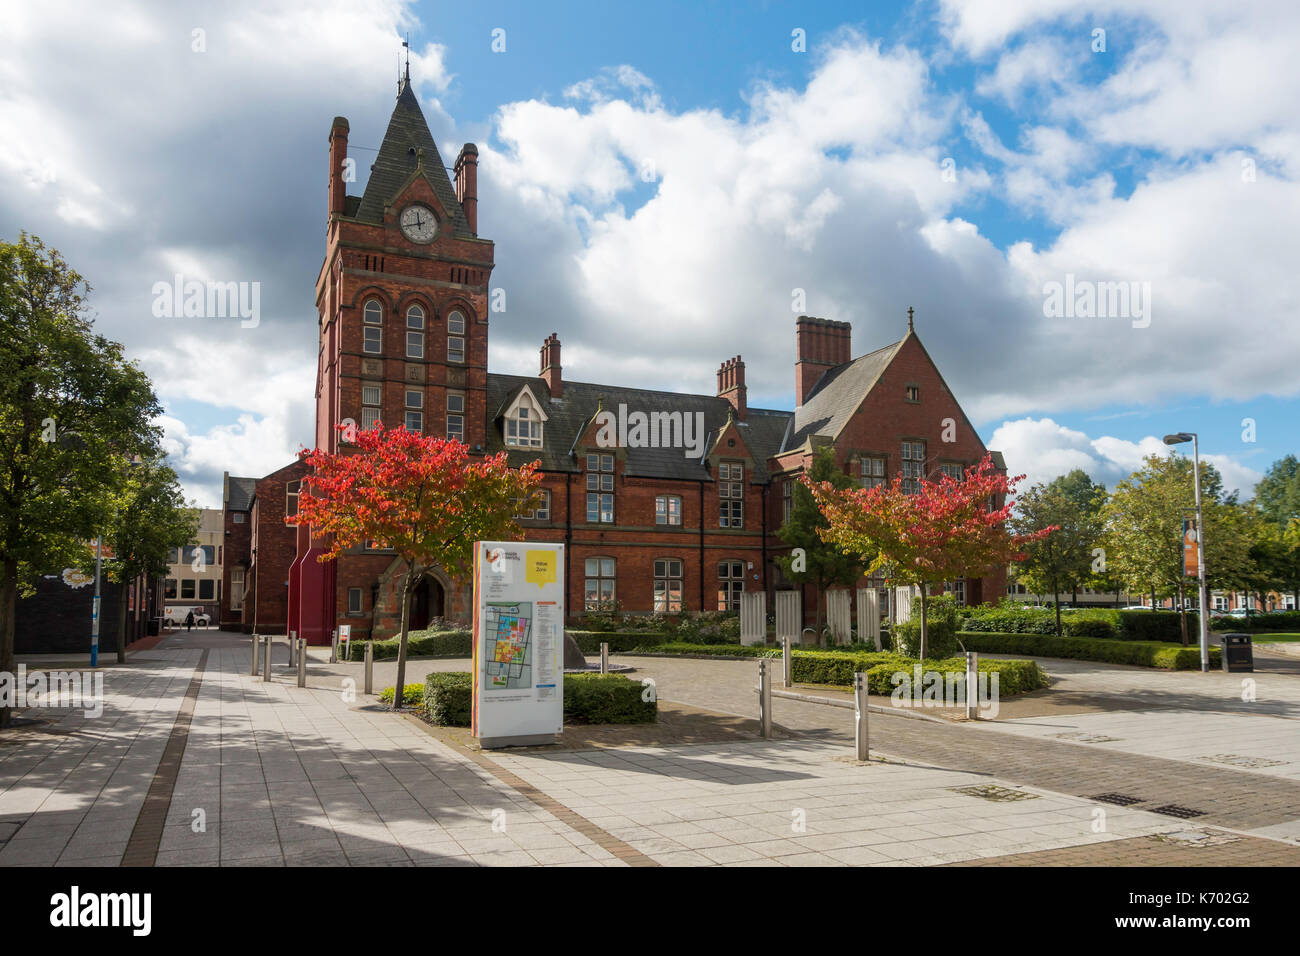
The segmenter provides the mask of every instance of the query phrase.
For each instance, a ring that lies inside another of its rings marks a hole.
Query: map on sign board
[[[531,645],[532,605],[528,601],[486,604],[483,633],[486,645],[484,651],[486,689],[500,690],[521,689],[532,689],[531,658]]]

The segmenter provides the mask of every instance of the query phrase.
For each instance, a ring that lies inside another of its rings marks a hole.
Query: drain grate
[[[1051,735],[1053,738],[1086,743],[1093,743],[1114,742],[1121,739],[1105,735],[1078,731]]]
[[[1168,804],[1163,806],[1151,808],[1151,812],[1153,812],[1182,819],[1188,819],[1205,815],[1204,811],[1197,810],[1174,804]]]
[[[1111,792],[1096,795],[1090,798],[1091,800],[1120,806],[1130,806],[1139,803],[1144,802],[1144,798],[1139,798],[1126,794]]]
[[[993,785],[974,785],[962,787],[949,788],[951,791],[996,802],[1007,802],[1031,799],[1036,799],[1039,795],[1020,790]]]
[[[1253,769],[1286,765],[1287,761],[1272,760],[1267,758],[1228,754],[1202,756],[1200,759],[1228,765]]]

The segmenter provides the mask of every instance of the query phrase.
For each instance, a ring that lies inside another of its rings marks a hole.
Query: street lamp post
[[[1164,441],[1168,446],[1184,443],[1190,440],[1193,444],[1194,462],[1194,492],[1196,517],[1198,588],[1199,606],[1198,623],[1201,665],[1201,672],[1209,672],[1207,595],[1205,561],[1204,525],[1200,486],[1198,438],[1196,433],[1181,432],[1164,436]]]

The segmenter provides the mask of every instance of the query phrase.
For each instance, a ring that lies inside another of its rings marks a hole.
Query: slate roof
[[[452,230],[456,236],[473,237],[440,154],[409,82],[403,82],[388,126],[359,203],[353,214],[349,200],[348,210],[356,219],[376,223],[382,222],[385,207],[416,170],[417,154],[410,151],[423,149],[423,170],[441,204],[452,219]]]
[[[828,369],[814,387],[807,400],[792,415],[789,429],[780,447],[781,452],[797,450],[813,435],[835,437],[852,416],[891,361],[902,343],[900,341],[841,365]]]
[[[603,397],[605,409],[617,415],[621,403],[628,411],[702,413],[706,435],[702,454],[688,458],[683,448],[628,448],[624,473],[634,476],[683,480],[710,481],[713,477],[701,460],[709,454],[727,419],[731,405],[725,398],[588,383],[564,381],[562,397],[553,401],[544,381],[538,377],[489,373],[487,379],[488,438],[486,451],[491,454],[506,450],[512,468],[540,458],[544,471],[581,472],[586,464],[570,456],[574,443],[597,413],[598,403]],[[755,461],[749,480],[761,483],[768,481],[766,460],[777,451],[792,413],[784,411],[748,408],[746,421],[736,423]],[[505,446],[502,417],[524,386],[528,387],[546,415],[543,449],[519,449]]]
[[[257,479],[253,478],[230,476],[228,480],[228,496],[227,509],[233,511],[250,511],[255,493]]]

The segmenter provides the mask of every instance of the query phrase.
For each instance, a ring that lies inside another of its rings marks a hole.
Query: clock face
[[[431,210],[424,205],[414,204],[405,208],[400,215],[400,227],[405,236],[413,242],[422,243],[430,242],[434,238],[437,228],[437,222]]]

